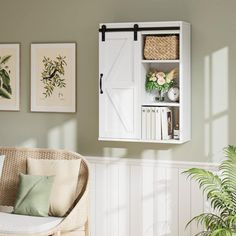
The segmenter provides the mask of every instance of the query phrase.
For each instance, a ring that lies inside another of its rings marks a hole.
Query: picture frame
[[[3,111],[19,111],[20,109],[20,44],[18,43],[0,43],[0,110]]]
[[[76,43],[32,43],[31,46],[31,112],[69,112],[71,113],[76,112]]]

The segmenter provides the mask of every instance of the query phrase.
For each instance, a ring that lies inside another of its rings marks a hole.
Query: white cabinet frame
[[[100,77],[99,86],[99,140],[110,141],[147,142],[154,143],[163,143],[180,144],[191,140],[191,64],[190,41],[190,24],[182,21],[176,22],[153,22],[131,23],[116,23],[100,24],[99,43],[99,73]],[[143,140],[141,133],[142,129],[141,114],[142,106],[164,106],[173,108],[178,110],[178,118],[180,130],[180,135],[179,140],[169,139],[171,140]],[[153,66],[163,68],[169,68],[177,66],[179,69],[179,81],[180,97],[178,103],[164,102],[165,103],[151,102],[146,100],[145,82],[146,72]],[[179,34],[179,59],[175,60],[145,60],[143,57],[144,37],[147,35],[159,35],[162,34]]]

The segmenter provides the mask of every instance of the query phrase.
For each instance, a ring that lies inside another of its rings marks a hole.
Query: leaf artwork
[[[61,88],[67,87],[66,86],[66,84],[64,76],[65,75],[65,71],[64,67],[67,66],[66,59],[65,55],[64,57],[59,55],[60,56],[57,56],[55,60],[50,59],[52,58],[46,57],[44,55],[43,61],[42,61],[44,66],[43,71],[41,74],[42,77],[41,80],[43,82],[44,86],[44,90],[43,94],[45,97],[46,98],[50,97],[53,93],[53,92],[56,87]]]
[[[7,55],[3,56],[0,56],[0,97],[8,99],[11,99],[12,91],[10,82],[11,82],[10,72],[9,67],[7,64],[9,61],[11,57],[11,55]]]

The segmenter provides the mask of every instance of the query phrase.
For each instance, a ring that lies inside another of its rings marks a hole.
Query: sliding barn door
[[[134,139],[138,138],[137,125],[138,120],[137,117],[137,107],[138,109],[137,100],[137,77],[134,70],[135,64],[135,58],[137,41],[134,41],[134,34],[131,32],[117,32],[111,33],[107,32],[105,35],[105,41],[101,41],[101,34],[100,32],[99,47],[99,64],[100,80],[99,84],[100,88],[99,93],[99,139]]]

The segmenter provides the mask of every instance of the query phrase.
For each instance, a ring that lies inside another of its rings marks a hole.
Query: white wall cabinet
[[[185,22],[146,22],[144,23],[116,23],[100,24],[99,35],[99,140],[114,141],[147,142],[180,144],[191,140],[191,93],[190,52],[190,25]],[[164,102],[158,102],[154,100],[154,96],[146,91],[145,87],[146,79],[146,75],[150,69],[167,72],[178,67],[179,74],[176,80],[180,95],[178,102],[172,102],[166,97]],[[144,53],[145,38],[150,35],[154,36],[165,35],[178,35],[179,39],[179,57],[174,60],[145,60]],[[145,107],[154,111],[164,108],[172,111],[172,117],[171,122],[173,127],[177,123],[179,127],[179,138],[175,140],[172,133],[168,139],[164,139],[162,134],[163,130],[158,130],[155,121],[156,118],[152,115],[143,116],[142,112]],[[147,131],[146,124],[148,121],[149,131]],[[160,135],[156,134],[160,131]]]

